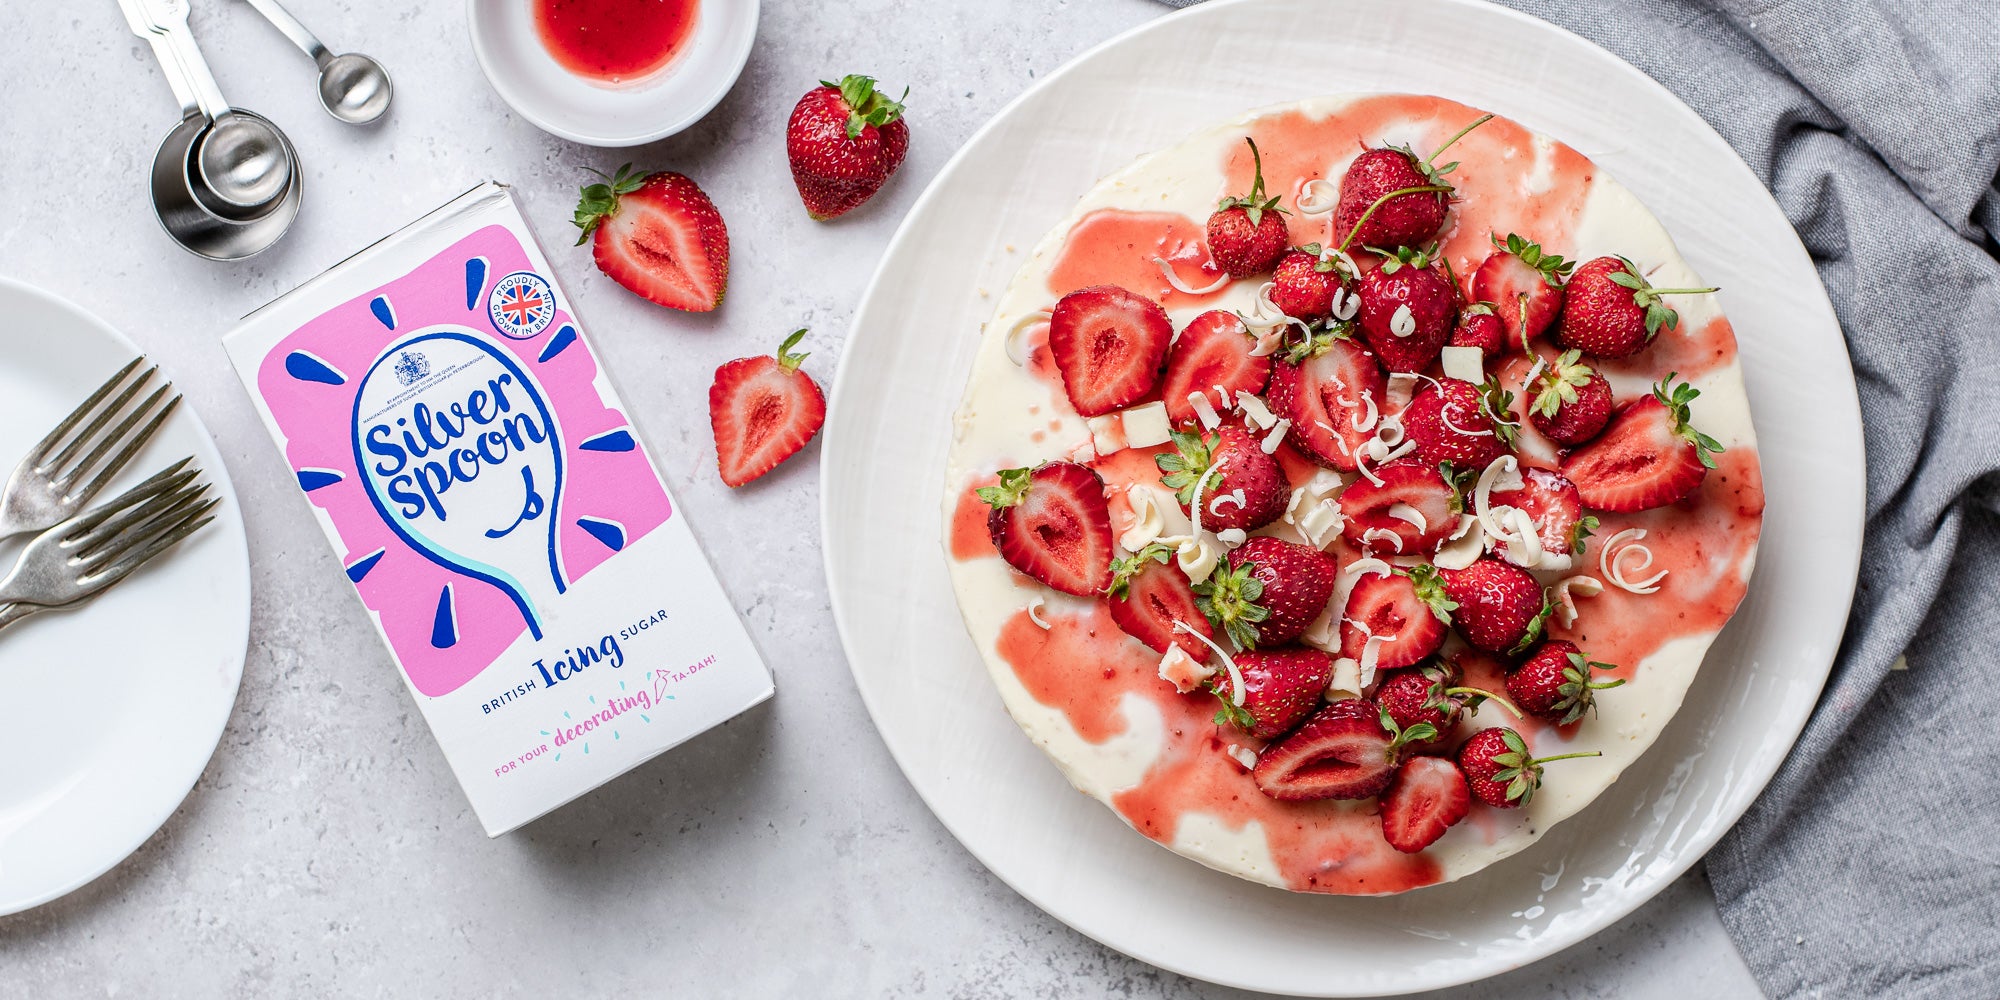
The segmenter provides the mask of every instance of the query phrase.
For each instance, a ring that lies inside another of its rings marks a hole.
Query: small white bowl
[[[544,131],[578,143],[609,147],[638,145],[674,134],[698,121],[721,101],[745,67],[754,41],[760,0],[702,0],[693,36],[671,65],[650,78],[614,87],[595,83],[566,71],[543,46],[534,23],[530,0],[467,0],[473,50],[490,84],[512,108]]]

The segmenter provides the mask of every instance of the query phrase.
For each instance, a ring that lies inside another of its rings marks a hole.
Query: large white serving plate
[[[86,606],[34,615],[0,632],[0,915],[26,909],[67,893],[110,869],[148,839],[184,800],[213,753],[234,703],[244,663],[250,616],[250,581],[243,521],[221,457],[200,419],[184,403],[149,445],[105,492],[107,498],[173,461],[192,455],[221,499],[212,524]],[[0,444],[0,478],[88,393],[141,351],[109,325],[54,295],[0,277]],[[0,546],[0,567],[9,566],[23,540]]]
[[[1853,378],[1837,322],[1804,249],[1768,192],[1711,128],[1658,84],[1598,47],[1546,23],[1474,0],[1418,0],[1394,5],[1307,0],[1216,0],[1143,26],[1080,57],[1010,104],[942,170],[899,231],[858,311],[835,386],[822,463],[825,552],[833,607],[857,685],[888,747],[927,804],[971,852],[1020,893],[1082,933],[1160,967],[1230,986],[1302,995],[1349,996],[1432,989],[1485,977],[1544,957],[1616,922],[1692,865],[1749,806],[1787,753],[1819,695],[1840,639],[1857,573],[1864,497],[1862,439]],[[1009,718],[958,618],[937,525],[950,422],[992,301],[1035,241],[1098,179],[1145,153],[1254,108],[1323,93],[1419,89],[1490,109],[1575,146],[1633,190],[1666,225],[1695,270],[1716,281],[1738,337],[1755,418],[1768,503],[1758,571],[1739,613],[1717,641],[1679,714],[1652,749],[1592,806],[1519,855],[1460,882],[1382,899],[1298,896],[1215,873],[1146,841],[1100,804],[1075,792]]]

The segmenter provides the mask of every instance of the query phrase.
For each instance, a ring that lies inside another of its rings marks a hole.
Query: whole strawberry
[[[1161,483],[1174,491],[1183,508],[1197,525],[1210,532],[1234,528],[1249,532],[1279,519],[1289,502],[1291,486],[1280,464],[1262,449],[1260,442],[1240,426],[1231,422],[1206,436],[1176,430],[1171,436],[1176,450],[1159,453],[1154,461],[1163,474]]]
[[[1435,264],[1430,252],[1404,246],[1360,278],[1358,323],[1363,340],[1391,372],[1423,372],[1436,361],[1453,328],[1457,306],[1457,289]]]
[[[576,245],[593,240],[593,259],[601,271],[629,290],[662,306],[693,312],[710,312],[720,305],[728,284],[729,245],[726,227],[715,205],[691,178],[672,172],[635,173],[627,163],[613,176],[598,175],[604,182],[583,186],[573,222],[582,230]]]
[[[1469,305],[1460,311],[1457,323],[1450,336],[1449,346],[1476,347],[1482,351],[1484,357],[1490,360],[1504,352],[1506,345],[1505,329],[1492,304],[1483,300]]]
[[[1506,348],[1527,351],[1530,339],[1540,335],[1561,311],[1564,294],[1563,282],[1576,265],[1555,254],[1546,253],[1540,245],[1510,233],[1504,241],[1493,236],[1494,250],[1473,273],[1471,289],[1474,298],[1493,304],[1498,319],[1504,326]]]
[[[1210,680],[1211,689],[1222,703],[1215,719],[1215,723],[1233,725],[1259,740],[1274,740],[1289,731],[1320,706],[1333,672],[1333,657],[1316,649],[1296,646],[1239,653],[1233,658],[1243,679],[1243,703],[1237,704],[1232,675],[1221,670]]]
[[[1568,350],[1546,367],[1527,390],[1533,393],[1529,403],[1529,421],[1545,435],[1561,445],[1573,447],[1588,441],[1602,431],[1610,416],[1613,399],[1609,381],[1591,366],[1582,362],[1578,350]]]
[[[1320,258],[1316,244],[1306,248],[1291,249],[1285,252],[1277,263],[1270,295],[1273,304],[1287,315],[1310,323],[1327,319],[1331,313],[1335,293],[1345,286],[1347,278],[1338,258]]]
[[[1418,246],[1432,239],[1442,229],[1453,188],[1444,178],[1458,163],[1434,166],[1436,157],[1466,134],[1493,117],[1486,114],[1465,127],[1421,161],[1407,146],[1370,148],[1353,160],[1341,181],[1333,231],[1342,235],[1340,248]]]
[[[1506,689],[1516,705],[1525,712],[1561,726],[1574,722],[1595,707],[1593,692],[1622,685],[1624,680],[1593,681],[1592,669],[1616,669],[1614,665],[1591,661],[1571,642],[1552,639],[1542,644],[1507,676]]]
[[[742,486],[766,473],[799,450],[818,432],[826,417],[826,404],[819,386],[799,367],[808,354],[791,352],[808,331],[799,328],[783,341],[776,355],[732,360],[717,368],[709,395],[710,414],[721,479],[732,488]]]
[[[1413,741],[1414,745],[1427,747],[1441,745],[1456,726],[1463,712],[1475,708],[1485,699],[1494,697],[1490,692],[1474,688],[1458,686],[1451,670],[1435,662],[1423,666],[1392,672],[1379,682],[1374,697],[1377,704],[1401,728],[1407,731],[1419,725],[1429,725],[1436,735],[1430,739]]]
[[[1679,314],[1661,299],[1666,295],[1710,293],[1717,287],[1657,289],[1648,284],[1635,263],[1621,257],[1597,257],[1578,267],[1565,286],[1564,305],[1556,335],[1561,345],[1595,357],[1620,358],[1635,354],[1651,342],[1661,328],[1677,329]]]
[[[1540,638],[1551,604],[1541,585],[1525,570],[1488,555],[1461,570],[1438,570],[1446,596],[1456,604],[1453,625],[1471,646],[1490,652],[1520,653]]]
[[[836,83],[823,82],[800,98],[786,126],[786,146],[794,181],[811,218],[824,221],[845,214],[873,196],[899,167],[908,148],[908,130],[900,100],[891,100],[876,91],[874,78],[849,74]]]
[[[1404,410],[1401,418],[1407,438],[1415,443],[1417,456],[1429,466],[1446,461],[1461,469],[1481,469],[1509,451],[1517,433],[1517,426],[1498,415],[1510,413],[1512,394],[1490,379],[1484,386],[1444,377],[1417,394]]]
[[[1208,579],[1193,587],[1201,612],[1244,649],[1274,646],[1298,638],[1326,608],[1335,585],[1335,567],[1332,560],[1317,549],[1269,536],[1255,536],[1233,551]]]
[[[1233,279],[1241,279],[1273,269],[1289,246],[1288,230],[1278,205],[1279,197],[1265,195],[1265,184],[1261,171],[1261,156],[1254,141],[1245,137],[1253,158],[1253,182],[1249,195],[1225,197],[1206,221],[1206,235],[1212,261]]]
[[[1477,732],[1460,747],[1457,757],[1460,768],[1470,785],[1474,798],[1498,809],[1525,806],[1542,783],[1544,764],[1561,759],[1600,756],[1600,751],[1580,752],[1533,758],[1519,733],[1510,728],[1494,727]]]

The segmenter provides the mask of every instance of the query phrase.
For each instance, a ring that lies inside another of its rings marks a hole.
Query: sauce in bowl
[[[666,68],[685,49],[694,32],[700,0],[533,0],[534,21],[543,46],[564,70],[599,83],[622,84],[646,78]]]

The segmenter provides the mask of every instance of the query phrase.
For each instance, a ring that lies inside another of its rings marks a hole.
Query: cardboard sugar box
[[[507,187],[485,183],[247,317],[225,340],[227,350],[487,833],[495,837],[547,812],[772,695],[772,680],[648,455]]]

